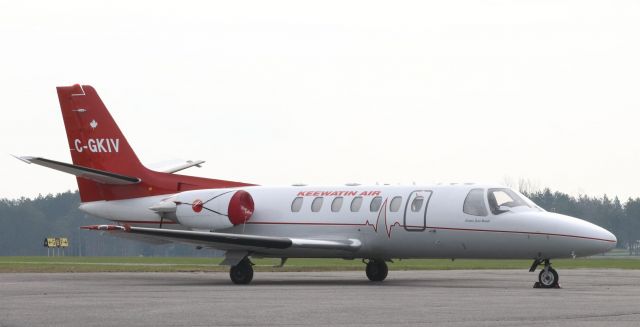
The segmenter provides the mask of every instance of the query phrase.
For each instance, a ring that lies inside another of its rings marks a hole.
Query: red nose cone
[[[228,211],[228,215],[230,222],[234,225],[242,224],[249,220],[252,215],[254,211],[254,204],[253,200],[251,196],[248,192],[242,190],[238,190],[231,198],[229,204]]]

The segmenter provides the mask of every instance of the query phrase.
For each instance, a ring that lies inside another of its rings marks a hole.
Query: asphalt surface
[[[559,272],[563,289],[532,289],[533,282],[537,275],[524,270],[409,271],[390,271],[388,280],[378,284],[368,282],[363,272],[256,273],[252,285],[238,286],[231,284],[226,273],[80,273],[42,274],[15,273],[0,274],[0,326],[187,326],[348,325],[525,326],[640,326],[640,270],[564,270]]]

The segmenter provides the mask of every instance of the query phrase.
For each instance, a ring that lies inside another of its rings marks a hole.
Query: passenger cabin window
[[[470,215],[479,216],[487,216],[488,212],[484,200],[484,189],[476,188],[478,189],[472,189],[467,195],[464,202],[463,207],[463,212]]]
[[[294,212],[298,212],[301,210],[303,202],[303,198],[301,197],[296,197],[293,201],[291,205],[291,211]]]
[[[370,211],[373,212],[378,212],[382,203],[382,197],[378,196],[372,199],[370,205]]]
[[[342,197],[336,197],[332,202],[331,207],[331,211],[334,212],[339,212],[342,206],[344,198]]]
[[[320,211],[321,208],[323,203],[323,197],[316,197],[312,202],[311,208],[312,212],[316,212]]]
[[[424,197],[422,196],[417,196],[415,197],[411,204],[411,211],[414,212],[419,212],[422,208],[422,206],[424,202]]]
[[[392,212],[396,212],[400,209],[402,201],[402,197],[401,196],[397,196],[393,198],[390,203],[390,211]]]
[[[500,207],[505,207],[512,208],[520,206],[532,207],[521,197],[517,193],[510,189],[506,188],[495,188],[488,190],[488,201],[491,212],[496,215],[500,214],[505,212],[505,210],[501,210]]]
[[[352,212],[358,212],[360,209],[362,205],[363,198],[361,196],[357,196],[352,200],[350,208]]]

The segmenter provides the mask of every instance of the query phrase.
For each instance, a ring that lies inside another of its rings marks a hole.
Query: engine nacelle
[[[177,221],[181,224],[191,228],[213,230],[228,228],[244,223],[250,219],[254,211],[254,204],[253,199],[249,193],[243,190],[230,189],[222,189],[218,190],[204,190],[190,191],[179,193],[170,199],[177,205],[175,214]]]

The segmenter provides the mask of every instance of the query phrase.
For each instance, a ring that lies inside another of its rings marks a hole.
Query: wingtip
[[[207,161],[201,160],[195,160],[193,161],[189,160],[189,162],[191,162],[195,167],[200,168],[202,167],[202,163],[203,164]]]
[[[35,157],[29,156],[17,156],[12,154],[10,155],[17,159],[28,164],[31,164],[31,160]]]

